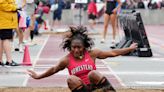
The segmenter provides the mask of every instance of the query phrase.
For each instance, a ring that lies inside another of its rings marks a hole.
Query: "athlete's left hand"
[[[138,48],[138,43],[133,43],[130,45],[130,49],[131,48],[134,50]]]

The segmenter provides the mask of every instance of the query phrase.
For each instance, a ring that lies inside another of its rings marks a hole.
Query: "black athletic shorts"
[[[12,29],[0,29],[0,39],[3,40],[8,39],[12,39],[13,35],[13,33]]]
[[[113,11],[116,7],[116,1],[107,1],[106,9],[105,13],[109,15],[109,17],[112,13],[113,15]]]
[[[88,17],[88,19],[95,20],[96,19],[96,15],[92,14],[89,14]]]
[[[57,20],[60,21],[62,16],[62,13],[58,12],[55,12],[54,10],[53,19],[53,20]]]
[[[36,18],[36,20],[38,24],[41,24],[45,21],[41,18],[43,17],[40,17]]]

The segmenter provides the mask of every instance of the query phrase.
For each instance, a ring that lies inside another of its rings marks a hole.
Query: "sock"
[[[31,29],[30,34],[31,41],[33,41],[34,35],[34,31],[32,30]]]
[[[48,29],[47,26],[46,21],[42,22],[44,23],[44,29],[47,30]]]

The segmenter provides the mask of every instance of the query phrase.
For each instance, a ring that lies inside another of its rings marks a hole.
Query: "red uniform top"
[[[68,68],[67,66],[70,75],[74,75],[80,78],[83,82],[83,83],[88,84],[90,84],[90,82],[88,78],[88,73],[93,70],[97,70],[96,69],[94,62],[90,56],[88,52],[89,51],[85,51],[85,52],[84,56],[82,60],[76,60],[71,52],[69,55],[69,63]]]
[[[88,5],[88,14],[92,14],[97,15],[97,10],[96,3],[94,2],[90,2]]]

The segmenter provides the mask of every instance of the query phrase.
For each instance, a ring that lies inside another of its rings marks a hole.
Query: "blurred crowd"
[[[164,0],[124,0],[122,4],[122,8],[125,9],[160,9],[164,7]]]
[[[122,2],[122,9],[160,9],[164,7],[164,0],[121,0]],[[64,9],[71,9],[71,5],[75,2],[73,2],[70,0],[61,0],[64,4],[63,10]],[[38,1],[40,1],[44,2],[45,5],[51,6],[54,2],[54,0],[35,0],[37,4]],[[75,4],[74,8],[79,8],[80,6],[79,4]],[[95,2],[103,2],[106,0],[95,0]],[[86,8],[84,7],[88,8],[87,7],[86,4],[83,4],[83,8]],[[90,0],[88,0],[89,3]]]

